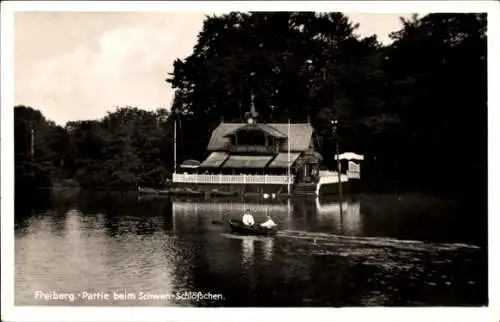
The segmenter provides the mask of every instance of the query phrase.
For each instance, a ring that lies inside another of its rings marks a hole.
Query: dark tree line
[[[138,185],[161,186],[172,171],[172,117],[178,119],[178,161],[190,158],[202,160],[211,132],[223,118],[225,122],[240,121],[248,109],[252,95],[262,121],[283,122],[310,122],[315,127],[321,143],[321,151],[327,166],[334,167],[334,138],[330,123],[332,119],[338,120],[341,149],[362,153],[367,158],[362,167],[365,179],[377,182],[394,180],[418,187],[456,187],[460,184],[486,184],[487,97],[486,68],[486,14],[435,14],[403,20],[403,28],[390,35],[394,42],[384,47],[375,36],[363,38],[356,35],[357,26],[341,13],[280,12],[276,13],[235,13],[207,17],[191,55],[175,61],[173,73],[166,80],[176,91],[171,114],[163,110],[148,112],[133,108],[121,108],[98,121],[71,122],[64,129],[44,119],[38,111],[24,107],[16,107],[16,180],[23,184],[34,181],[38,186],[71,179],[86,187],[128,188]],[[34,126],[36,134],[35,154],[30,154],[30,130]]]
[[[51,186],[56,183],[66,186],[81,186],[85,188],[112,189],[127,189],[134,188],[138,185],[159,187],[164,184],[169,174],[172,165],[167,162],[171,159],[172,115],[162,108],[152,112],[130,107],[120,108],[98,121],[84,121],[68,122],[64,128],[46,120],[39,111],[23,106],[16,106],[15,111],[15,147],[16,187]]]

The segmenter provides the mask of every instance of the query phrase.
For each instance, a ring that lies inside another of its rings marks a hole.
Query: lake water
[[[415,194],[350,196],[343,201],[341,214],[338,200],[253,201],[231,200],[206,201],[202,200],[139,199],[133,194],[81,193],[70,197],[60,193],[34,202],[18,202],[16,209],[15,248],[15,305],[67,305],[226,306],[472,306],[487,304],[487,287],[486,206],[469,201]],[[224,212],[237,219],[246,207],[253,208],[257,223],[270,214],[280,229],[276,237],[246,237],[229,234],[227,226],[219,223]]]

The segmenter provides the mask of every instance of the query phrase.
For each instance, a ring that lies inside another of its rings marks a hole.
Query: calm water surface
[[[100,305],[199,306],[354,306],[487,305],[486,208],[471,202],[414,194],[392,195],[353,195],[342,203],[343,215],[336,200],[254,201],[232,200],[221,201],[153,199],[139,199],[134,195],[107,195],[103,193],[81,193],[70,198],[59,193],[46,200],[16,205],[15,256],[15,305]],[[264,220],[267,214],[271,215],[281,229],[276,237],[248,237],[231,235],[225,225],[217,224],[222,219],[221,212],[237,218],[247,206],[254,209],[257,221]],[[74,294],[74,299],[49,300],[36,296],[37,292],[48,294]],[[203,292],[205,299],[190,297],[188,292]],[[91,299],[89,293],[100,293]]]

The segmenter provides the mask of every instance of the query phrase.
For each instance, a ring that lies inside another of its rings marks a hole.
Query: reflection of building
[[[250,238],[243,238],[242,241],[242,264],[248,268],[252,266],[254,259],[254,244],[255,240],[253,238],[249,237]]]
[[[177,200],[172,202],[173,212],[178,213],[212,214],[232,213],[237,214],[243,214],[246,209],[252,209],[253,212],[257,214],[271,215],[288,214],[289,211],[293,211],[293,205],[283,204],[265,204],[250,202],[221,202],[199,201],[192,202],[188,201],[179,201]]]
[[[273,253],[274,249],[274,238],[268,238],[261,241],[264,258],[264,259],[269,260],[273,259],[272,258]]]
[[[338,227],[339,233],[350,235],[360,235],[362,232],[362,219],[360,209],[360,201],[346,201],[342,202],[342,217],[341,215],[340,202],[331,202],[321,203],[317,198],[316,203],[317,212],[321,219],[326,220],[330,219],[334,222],[334,226]]]
[[[193,186],[204,191],[217,190],[244,194],[253,193],[287,193],[289,187],[294,194],[319,194],[322,186],[334,186],[338,184],[339,178],[335,172],[319,172],[319,166],[323,157],[318,153],[314,130],[310,123],[261,123],[257,121],[257,114],[252,104],[251,110],[246,116],[246,123],[227,123],[221,122],[213,132],[207,148],[208,156],[199,166],[185,164],[182,173],[173,174],[173,182],[178,186]],[[347,175],[341,174],[341,181],[347,183]],[[335,192],[330,189],[324,189],[324,191]]]
[[[228,225],[219,225],[225,219],[221,215],[226,212],[230,217],[241,216],[245,207],[254,209],[257,222],[265,220],[264,214],[271,214],[277,223],[281,221],[278,217],[286,217],[287,204],[277,205],[249,203],[211,202],[203,200],[172,200],[172,208],[176,222],[176,236],[188,235],[190,240],[196,240],[191,246],[193,251],[184,252],[182,256],[174,256],[186,258],[177,268],[180,271],[191,270],[193,284],[198,289],[214,289],[213,280],[218,278],[224,285],[216,287],[227,297],[234,292],[234,285],[227,285],[227,281],[235,278],[239,281],[242,277],[245,281],[244,285],[240,287],[253,289],[262,283],[262,279],[272,279],[262,275],[256,276],[255,271],[260,270],[262,266],[273,260],[274,241],[273,237],[239,235],[230,233]],[[174,237],[173,243],[184,242]],[[237,293],[233,298],[237,297]]]
[[[293,205],[289,203],[281,204],[263,204],[248,202],[213,202],[206,200],[186,201],[188,200],[173,200],[172,203],[173,218],[178,221],[177,228],[188,229],[187,225],[191,225],[191,229],[195,229],[195,225],[199,225],[198,221],[209,223],[214,220],[219,222],[229,220],[227,218],[240,219],[244,212],[249,209],[255,217],[256,222],[265,222],[267,216],[271,216],[276,223],[281,224],[287,221],[293,210]]]
[[[274,237],[265,237],[245,236],[241,236],[242,242],[242,264],[248,267],[252,266],[254,260],[255,252],[255,248],[260,249],[262,258],[265,260],[272,260],[273,253],[274,247]]]

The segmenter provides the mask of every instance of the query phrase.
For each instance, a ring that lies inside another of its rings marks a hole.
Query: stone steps
[[[293,190],[293,194],[297,196],[315,196],[316,194],[316,184],[300,183],[299,183],[295,185]]]

